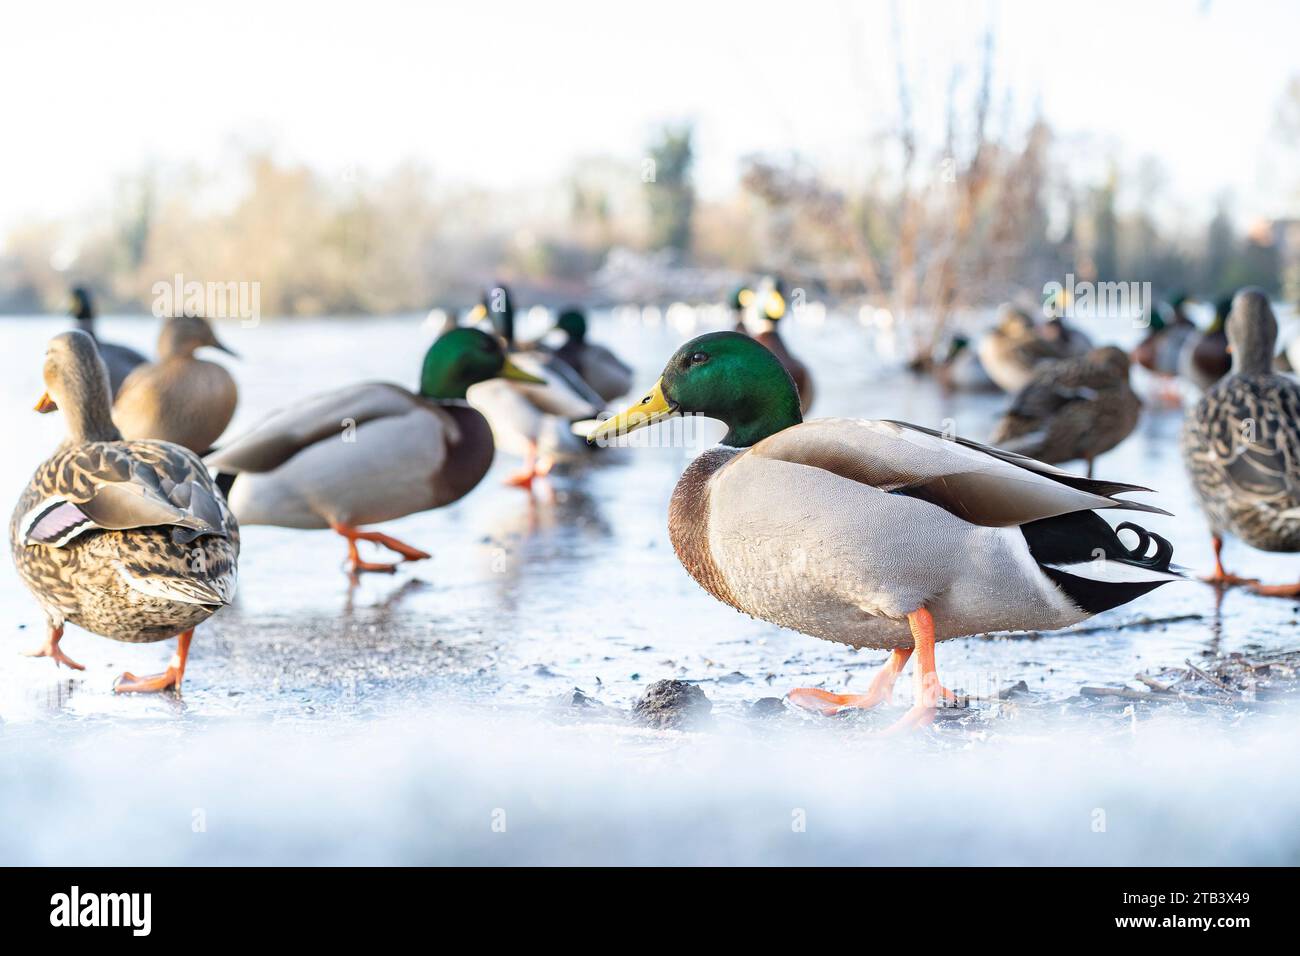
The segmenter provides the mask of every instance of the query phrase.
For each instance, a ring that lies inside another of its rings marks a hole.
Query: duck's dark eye
[[[690,357],[690,363],[694,365],[702,364],[708,360],[709,358],[708,354],[703,352],[695,352]]]

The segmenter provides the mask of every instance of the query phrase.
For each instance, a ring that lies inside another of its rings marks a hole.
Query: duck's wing
[[[216,498],[209,478],[199,459],[183,447],[164,442],[95,442],[65,450],[47,461],[33,478],[29,490],[36,500],[18,522],[17,529],[24,544],[63,547],[81,535],[94,530],[118,531],[148,527],[173,527],[173,540],[184,545],[204,535],[229,536],[231,522],[228,511]]]
[[[547,384],[510,383],[512,388],[526,397],[540,412],[572,420],[595,418],[604,407],[603,399],[569,365],[553,353],[537,349],[531,349],[511,353],[511,361],[524,371],[544,379]]]
[[[275,412],[252,430],[204,458],[207,465],[217,471],[229,473],[272,471],[304,449],[330,437],[342,438],[348,430],[370,421],[407,414],[420,401],[413,394],[397,385],[382,383],[365,383],[338,389],[309,399],[297,406]]]
[[[1169,514],[1158,507],[1112,497],[1121,492],[1150,491],[1142,486],[1084,478],[1024,456],[903,422],[824,419],[793,426],[756,444],[749,453],[827,470],[845,479],[868,484],[887,492],[923,499],[974,525],[1008,527],[1080,511],[1118,509]]]

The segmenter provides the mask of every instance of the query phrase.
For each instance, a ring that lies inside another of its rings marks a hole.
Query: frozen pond
[[[1133,675],[1233,652],[1264,654],[1298,647],[1295,603],[1195,585],[1169,585],[1066,633],[953,640],[939,646],[939,671],[948,686],[984,696],[1023,680],[1029,690],[907,740],[884,742],[869,734],[905,707],[910,682],[882,714],[827,721],[784,712],[759,720],[749,706],[800,685],[859,688],[886,654],[842,648],[749,619],[712,600],[679,567],[666,536],[666,502],[689,453],[677,448],[609,449],[523,493],[500,483],[517,462],[501,454],[485,482],[460,504],[384,526],[435,557],[352,587],[341,570],[345,544],[330,533],[246,528],[237,602],[197,631],[182,700],[113,696],[115,674],[161,670],[172,645],[125,646],[70,628],[63,646],[88,669],[76,676],[18,651],[41,640],[42,616],[6,559],[0,577],[0,863],[419,862],[1300,863],[1300,784],[1296,716],[1287,708],[1098,710],[1073,704],[1083,686],[1140,686]],[[227,361],[241,384],[235,430],[314,391],[368,378],[413,383],[430,333],[416,317],[359,322],[296,321],[219,330],[244,361]],[[1005,400],[999,395],[945,396],[901,370],[883,342],[848,318],[833,317],[786,333],[818,379],[817,415],[898,418],[983,439]],[[1141,516],[1142,523],[1174,542],[1176,562],[1203,572],[1211,563],[1209,541],[1176,452],[1181,411],[1149,407],[1137,433],[1099,463],[1098,474],[1159,489],[1153,500],[1177,517]],[[34,415],[44,340],[68,325],[63,319],[0,319],[7,448],[0,479],[6,509],[63,430],[60,415]],[[694,734],[634,728],[624,714],[652,681],[672,677],[699,683],[715,706],[712,727]],[[638,387],[649,384],[688,330],[598,315],[591,334],[638,365]],[[1230,543],[1231,570],[1284,582],[1300,576],[1300,557],[1263,555]],[[152,351],[152,319],[107,319],[100,335]],[[614,599],[608,584],[636,579],[639,589]]]

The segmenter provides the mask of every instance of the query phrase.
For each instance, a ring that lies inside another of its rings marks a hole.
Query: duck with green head
[[[470,387],[495,378],[540,384],[543,380],[517,369],[496,338],[474,328],[457,328],[439,337],[424,356],[418,392],[390,383],[364,383],[327,392],[271,415],[252,431],[206,458],[241,524],[333,530],[347,540],[350,572],[394,572],[396,563],[373,563],[360,559],[357,541],[378,543],[408,562],[431,556],[392,537],[363,527],[448,505],[471,491],[487,473],[495,454],[492,433],[485,418],[466,401]]]
[[[734,321],[733,331],[748,334],[748,317],[755,301],[755,292],[746,284],[742,284],[734,289],[728,301]]]
[[[989,631],[1061,628],[1132,599],[1179,576],[1169,570],[1169,543],[1134,524],[1122,524],[1139,538],[1131,550],[1095,512],[1106,508],[1165,513],[1151,506],[1114,497],[1139,486],[1086,479],[1023,457],[900,422],[835,419],[803,422],[796,386],[775,356],[758,342],[730,331],[693,338],[672,356],[657,384],[639,403],[599,426],[589,440],[603,441],[672,416],[696,414],[722,420],[729,428],[721,444],[695,458],[678,482],[669,505],[669,535],[682,566],[715,598],[745,613],[828,641],[891,650],[887,664],[864,695],[838,694],[810,687],[790,692],[794,703],[830,714],[847,707],[870,707],[890,698],[894,681],[911,655],[916,654],[914,705],[895,727],[928,724],[939,699],[952,697],[936,678],[934,642]]]
[[[571,307],[558,314],[554,329],[564,334],[565,342],[553,351],[556,356],[579,374],[603,402],[609,402],[626,394],[633,385],[633,370],[607,348],[588,339],[588,324],[586,315],[581,309]]]
[[[100,340],[96,333],[96,313],[91,292],[86,286],[75,286],[70,291],[70,313],[79,329],[95,340],[101,358],[104,362],[108,372],[111,395],[116,396],[127,376],[138,366],[147,362],[146,357],[137,351],[125,346]]]
[[[1226,330],[1226,322],[1232,306],[1233,295],[1229,293],[1216,300],[1214,307],[1214,316],[1208,328],[1202,333],[1192,335],[1184,345],[1179,364],[1182,376],[1193,384],[1203,393],[1229,372],[1231,363]]]
[[[469,314],[470,325],[489,319],[512,361],[521,369],[545,381],[542,385],[511,381],[489,381],[478,384],[469,392],[469,401],[487,417],[498,449],[524,458],[524,468],[505,479],[507,484],[528,489],[536,478],[547,475],[558,459],[583,452],[583,443],[572,435],[571,422],[595,418],[604,406],[603,400],[572,367],[551,351],[517,342],[515,332],[515,312],[512,295],[501,283],[485,291],[480,304]]]
[[[1289,598],[1300,596],[1300,584],[1267,585],[1226,572],[1221,559],[1223,540],[1227,533],[1262,551],[1290,553],[1300,551],[1300,385],[1291,377],[1274,372],[1278,325],[1266,292],[1250,287],[1235,294],[1225,328],[1232,362],[1230,373],[1209,388],[1183,421],[1182,455],[1210,527],[1215,564],[1208,581],[1220,586],[1246,584],[1258,593]]]
[[[806,415],[812,404],[814,392],[811,374],[805,365],[791,353],[780,334],[778,327],[780,322],[787,314],[786,288],[783,279],[775,278],[767,282],[760,288],[757,298],[758,313],[752,333],[753,337],[773,353],[794,382],[798,393],[802,412]]]

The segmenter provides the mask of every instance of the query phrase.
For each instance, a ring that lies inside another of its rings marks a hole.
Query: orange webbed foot
[[[1300,597],[1300,583],[1285,585],[1264,585],[1255,581],[1246,583],[1250,590],[1255,593],[1264,596],[1290,598]]]
[[[141,678],[130,672],[124,672],[114,682],[113,689],[115,693],[143,693],[160,692],[173,687],[179,696],[183,671],[173,667],[169,667],[164,672]]]
[[[61,650],[57,639],[47,642],[39,648],[22,652],[24,656],[33,657],[49,657],[55,662],[56,666],[63,665],[71,669],[80,671],[85,670],[84,666],[70,658]]]
[[[790,690],[786,696],[790,702],[803,709],[829,716],[834,716],[850,709],[868,709],[876,706],[884,701],[884,695],[861,694],[838,694],[817,688],[800,687]]]

